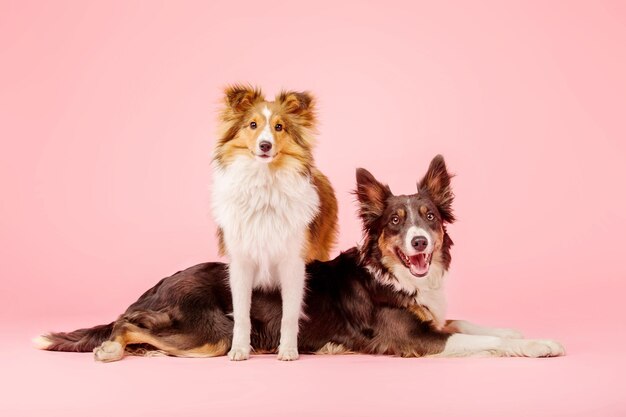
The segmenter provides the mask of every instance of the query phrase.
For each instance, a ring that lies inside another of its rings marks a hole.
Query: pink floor
[[[567,357],[551,359],[487,358],[435,359],[406,359],[355,355],[334,357],[306,356],[294,363],[280,363],[272,356],[256,356],[244,363],[231,363],[225,358],[206,359],[152,358],[127,358],[120,362],[108,364],[95,363],[89,354],[45,352],[30,348],[28,339],[43,328],[67,329],[87,323],[82,320],[47,318],[5,330],[1,337],[2,399],[0,403],[0,416],[213,416],[387,416],[625,416],[624,375],[626,361],[623,354],[626,338],[623,332],[595,330],[589,333],[590,323],[573,323],[549,332],[550,336],[563,342],[568,350]],[[546,330],[537,327],[526,332],[528,336],[546,336]]]

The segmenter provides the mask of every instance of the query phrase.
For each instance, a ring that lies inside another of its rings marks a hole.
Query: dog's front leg
[[[278,353],[278,359],[288,361],[298,359],[298,341],[299,319],[301,311],[304,292],[305,278],[305,265],[302,259],[293,255],[288,255],[278,266],[278,270],[281,288],[282,302],[282,315],[280,343]]]
[[[565,354],[565,350],[561,344],[555,341],[546,339],[506,339],[494,336],[455,333],[450,335],[446,342],[443,351],[433,356],[450,357],[479,356],[548,357],[561,356]]]
[[[248,359],[250,354],[250,344],[251,322],[250,315],[252,288],[254,279],[254,266],[246,260],[233,257],[230,264],[229,271],[229,277],[232,296],[234,325],[232,344],[231,349],[228,354],[230,360],[238,361]]]
[[[516,330],[508,328],[495,328],[478,325],[464,320],[448,320],[445,325],[444,330],[451,333],[460,333],[469,335],[492,336],[508,339],[522,339],[523,337],[522,333]]]

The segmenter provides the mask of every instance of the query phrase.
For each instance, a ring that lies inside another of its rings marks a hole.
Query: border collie
[[[258,288],[269,289],[280,288],[282,296],[282,317],[278,360],[294,360],[298,358],[297,338],[305,283],[305,263],[315,260],[327,260],[337,235],[337,202],[332,188],[327,178],[315,168],[312,153],[315,118],[314,98],[308,92],[282,92],[271,102],[266,101],[259,89],[242,86],[233,86],[225,90],[225,105],[221,114],[221,136],[216,147],[214,160],[213,212],[217,224],[221,253],[230,256],[229,277],[233,301],[234,330],[231,348],[228,355],[231,360],[244,360],[249,357],[251,325],[250,315],[252,290]]]
[[[449,174],[442,157],[437,155],[433,160],[425,176],[418,184],[418,192],[411,195],[393,195],[389,187],[379,182],[366,170],[358,169],[356,194],[364,231],[364,241],[361,245],[344,252],[331,261],[315,261],[307,265],[308,280],[298,345],[301,352],[334,354],[351,352],[403,356],[510,356],[543,357],[564,355],[564,348],[556,341],[540,339],[524,339],[514,330],[487,328],[460,321],[446,321],[442,284],[450,263],[452,243],[445,226],[454,221],[451,205],[453,200]],[[53,333],[40,337],[38,344],[41,349],[64,351],[94,351],[96,360],[107,362],[121,359],[125,352],[135,354],[162,354],[186,357],[207,357],[224,355],[229,351],[233,328],[231,293],[228,283],[229,268],[224,263],[205,263],[187,269],[162,280],[144,294],[113,323],[67,333]],[[281,293],[276,289],[260,288],[252,292],[252,347],[256,353],[278,352],[282,312]]]

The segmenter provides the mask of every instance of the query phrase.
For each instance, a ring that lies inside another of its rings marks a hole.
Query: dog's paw
[[[111,362],[116,361],[122,359],[124,353],[124,349],[120,343],[113,341],[104,341],[100,346],[93,349],[94,357],[95,361],[106,362]]]
[[[514,329],[506,328],[493,328],[490,335],[495,336],[506,339],[523,339],[524,337],[522,333]]]
[[[291,361],[296,360],[299,358],[299,354],[297,348],[287,348],[279,347],[278,354],[278,359],[284,361]]]
[[[535,339],[533,340],[526,340],[522,347],[522,351],[524,356],[537,358],[542,357],[554,357],[561,356],[565,355],[565,350],[563,346],[559,343],[555,341],[546,339]]]
[[[234,345],[228,353],[228,356],[231,361],[241,361],[249,359],[250,353],[250,348],[248,347],[234,347]]]

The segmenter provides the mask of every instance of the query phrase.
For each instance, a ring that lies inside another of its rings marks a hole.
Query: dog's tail
[[[104,325],[98,325],[91,328],[79,329],[68,333],[62,332],[44,334],[33,339],[36,348],[43,350],[55,351],[78,352],[90,352],[104,342],[110,338],[115,322]]]

